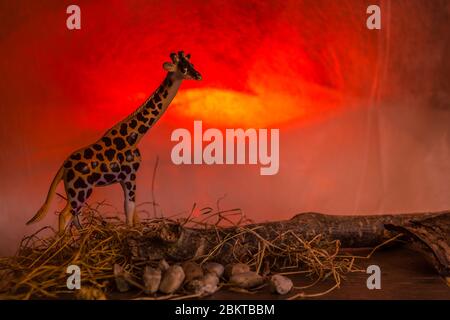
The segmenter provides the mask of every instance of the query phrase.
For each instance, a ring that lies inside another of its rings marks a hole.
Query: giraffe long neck
[[[130,147],[137,145],[140,140],[153,125],[159,120],[170,104],[175,96],[181,84],[182,80],[175,77],[175,73],[169,72],[161,84],[147,100],[133,113],[110,129],[110,130],[104,135],[113,139],[114,136],[119,135],[123,137],[123,142]]]

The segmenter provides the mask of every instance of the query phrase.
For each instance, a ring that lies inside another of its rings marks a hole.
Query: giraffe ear
[[[169,72],[175,72],[176,70],[176,65],[172,63],[168,62],[165,62],[163,65],[164,70],[168,71]]]

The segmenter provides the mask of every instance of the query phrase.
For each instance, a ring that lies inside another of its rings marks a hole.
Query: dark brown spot
[[[96,184],[94,183],[99,180],[101,176],[101,174],[97,173],[93,173],[87,177],[87,179],[88,183],[92,184]]]
[[[117,156],[118,161],[119,159],[119,163],[122,163],[124,160],[124,155],[122,153],[118,153]]]
[[[94,153],[92,150],[93,149],[87,148],[84,152],[84,157],[87,159],[91,159],[93,157]]]
[[[127,174],[131,173],[132,170],[130,169],[132,168],[127,165],[122,165],[121,168],[121,170],[125,172]]]
[[[114,149],[109,149],[105,151],[105,155],[107,158],[107,159],[111,161],[113,159],[116,152]]]
[[[105,174],[104,177],[105,179],[108,183],[111,182],[115,179],[115,175],[113,174]]]
[[[100,167],[100,170],[103,172],[108,172],[109,170],[106,164],[104,163],[102,163]]]
[[[96,155],[96,158],[101,161],[104,161],[104,157],[102,153],[101,155],[100,153]]]
[[[117,130],[115,129],[114,128],[111,132],[111,133],[114,137],[117,133]]]
[[[98,165],[98,161],[95,161],[91,162],[91,166],[94,170]]]
[[[159,113],[159,111],[157,110],[153,110],[151,113],[155,116],[157,116]]]
[[[76,164],[74,168],[79,172],[85,174],[89,173],[89,168],[87,164],[83,162],[80,162]]]
[[[79,177],[75,182],[74,185],[74,187],[78,189],[82,188],[86,188],[87,186],[87,185],[83,179]]]
[[[118,175],[118,179],[120,180],[124,180],[126,177],[126,175],[122,172]]]
[[[98,144],[94,144],[93,147],[94,150],[99,151],[102,149],[102,146]]]
[[[110,165],[111,170],[114,172],[118,172],[120,171],[120,167],[118,163],[116,162],[112,162]]]
[[[161,99],[158,94],[155,94],[154,98],[153,96],[153,100],[156,104],[157,103],[161,101]]]
[[[122,123],[120,127],[120,134],[123,136],[127,135],[127,125],[126,123]]]
[[[117,137],[118,138],[114,138],[113,142],[118,150],[121,150],[125,148],[126,146],[125,142],[123,138]]]
[[[78,197],[77,198],[79,202],[84,203],[85,199],[85,194],[84,190],[82,190],[78,193]]]
[[[64,163],[64,167],[66,168],[70,168],[72,166],[72,162],[69,160],[68,160]]]
[[[137,118],[140,122],[145,122],[149,119],[145,117],[141,114],[143,113],[138,113]]]
[[[138,132],[142,134],[146,133],[147,132],[149,128],[147,126],[143,125],[142,125],[138,128]]]
[[[68,182],[70,182],[75,176],[74,171],[71,169],[67,171],[66,180]]]
[[[140,164],[136,162],[135,164],[134,162],[132,166],[135,171],[137,171],[139,168]]]
[[[80,153],[76,153],[72,155],[71,156],[70,158],[75,160],[79,160],[81,159],[81,155]]]
[[[131,150],[127,150],[125,153],[125,157],[127,162],[130,162],[134,160],[134,158],[131,152]]]
[[[137,121],[133,119],[130,123],[130,128],[134,129],[137,125]]]
[[[68,190],[68,195],[73,198],[74,196],[75,198],[76,193],[74,189],[70,188]]]
[[[105,143],[105,146],[110,146],[111,144],[111,139],[107,137],[103,137],[101,140]]]
[[[136,143],[137,137],[138,136],[136,132],[132,132],[126,139],[129,144],[130,145],[134,145],[135,141]]]
[[[153,101],[151,100],[149,100],[146,105],[146,107],[151,108],[149,109],[154,109],[156,107]]]

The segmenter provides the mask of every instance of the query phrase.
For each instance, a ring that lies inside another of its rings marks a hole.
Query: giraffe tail
[[[63,176],[64,172],[64,168],[62,166],[58,171],[52,182],[45,202],[39,210],[26,224],[27,225],[37,222],[43,219],[49,208],[50,203],[55,193],[57,185],[58,185]]]

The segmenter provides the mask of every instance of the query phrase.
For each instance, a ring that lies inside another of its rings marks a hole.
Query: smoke
[[[237,96],[263,109],[270,100],[270,109],[258,123],[280,129],[280,167],[277,176],[260,176],[258,165],[176,166],[171,161],[171,132],[177,128],[192,128],[193,120],[201,120],[210,127],[237,127],[242,117],[235,117],[232,122],[221,122],[200,108],[193,114],[186,111],[186,100],[176,100],[163,119],[142,141],[140,148],[144,160],[138,176],[137,202],[150,202],[153,168],[156,155],[160,158],[154,189],[160,215],[188,214],[194,202],[200,207],[219,205],[222,209],[240,207],[248,217],[258,221],[289,218],[302,210],[351,214],[445,210],[450,207],[450,97],[448,35],[449,4],[444,0],[378,1],[382,9],[382,31],[370,31],[365,28],[366,7],[374,1],[316,1],[273,2],[211,1],[206,7],[202,1],[152,3],[145,1],[109,1],[108,6],[81,1],[82,29],[77,35],[64,30],[65,9],[59,4],[3,4],[1,20],[7,25],[0,35],[0,94],[1,98],[0,157],[0,254],[13,254],[21,237],[46,224],[56,225],[55,211],[63,207],[63,199],[55,200],[47,217],[40,225],[25,227],[25,223],[41,205],[54,174],[70,152],[92,142],[139,105],[164,76],[160,66],[171,50],[187,48],[205,79],[202,83],[183,83],[180,93],[223,92],[239,93],[230,99],[234,106]],[[104,214],[118,214],[122,209],[122,191],[118,185],[95,189],[90,202],[107,199],[112,206]],[[145,204],[140,207],[143,216],[152,215],[152,208]],[[286,111],[302,107],[286,119]],[[269,122],[271,114],[281,121]],[[255,111],[254,119],[258,117],[258,108],[248,108]]]

